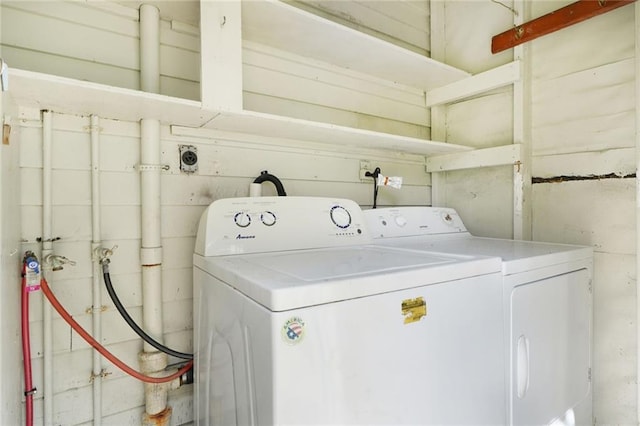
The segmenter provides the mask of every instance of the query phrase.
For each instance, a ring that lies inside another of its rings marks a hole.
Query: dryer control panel
[[[372,238],[366,229],[365,220],[361,209],[353,200],[313,197],[288,197],[248,197],[223,199],[213,202],[205,211],[200,220],[195,249],[196,254],[210,256],[330,247],[372,243]]]
[[[459,233],[466,233],[467,230],[457,212],[452,208],[429,207],[400,207],[396,208],[386,208],[366,210],[363,212],[367,225],[371,232],[373,238],[404,237],[410,236],[433,235]]]

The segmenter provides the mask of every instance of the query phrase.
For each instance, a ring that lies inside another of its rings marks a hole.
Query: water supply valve
[[[28,292],[36,291],[40,289],[41,271],[40,264],[35,254],[31,251],[27,251],[24,256],[23,263],[24,284]]]
[[[98,263],[102,264],[106,263],[110,263],[109,257],[113,255],[114,251],[118,248],[118,245],[114,245],[113,247],[109,249],[110,248],[99,247],[95,248],[93,253],[94,259],[98,261]]]
[[[68,264],[72,266],[76,266],[76,262],[65,257],[60,255],[48,254],[44,260],[46,265],[50,266],[52,271],[59,271],[63,269],[63,265]]]

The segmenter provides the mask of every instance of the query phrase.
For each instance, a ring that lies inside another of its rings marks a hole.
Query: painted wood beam
[[[240,1],[201,1],[200,6],[200,31],[201,73],[202,77],[200,85],[202,106],[204,110],[213,111],[243,111],[242,51],[241,6]]]
[[[531,151],[531,70],[531,46],[523,44],[513,48],[513,59],[522,62],[520,79],[513,84],[513,125],[512,129],[513,143],[521,145],[519,162],[517,167],[512,167],[512,212],[513,216],[512,229],[512,237],[517,240],[532,240],[532,223],[531,170],[532,166]],[[514,0],[513,7],[516,12],[513,17],[513,26],[518,26],[530,19],[532,6],[530,0]]]
[[[521,44],[535,39],[615,9],[637,1],[635,0],[580,0],[569,5],[513,28],[497,35],[492,38],[491,51],[495,54]]]

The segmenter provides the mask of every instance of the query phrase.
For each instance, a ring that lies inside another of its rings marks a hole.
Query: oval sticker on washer
[[[298,344],[303,340],[305,333],[305,323],[301,318],[297,317],[291,317],[286,321],[281,330],[282,337],[285,342],[291,345]]]

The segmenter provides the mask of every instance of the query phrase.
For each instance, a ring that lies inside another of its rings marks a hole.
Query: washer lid
[[[541,268],[552,265],[591,258],[593,254],[593,247],[550,243],[499,239],[469,236],[467,233],[458,235],[438,236],[424,236],[389,238],[377,239],[378,243],[402,248],[454,254],[469,255],[496,256],[503,260],[502,271],[505,276]]]
[[[500,259],[485,257],[422,252],[382,246],[356,246],[334,248],[211,257],[194,256],[194,265],[231,286],[272,311],[280,311],[333,302],[476,276],[500,272]]]

